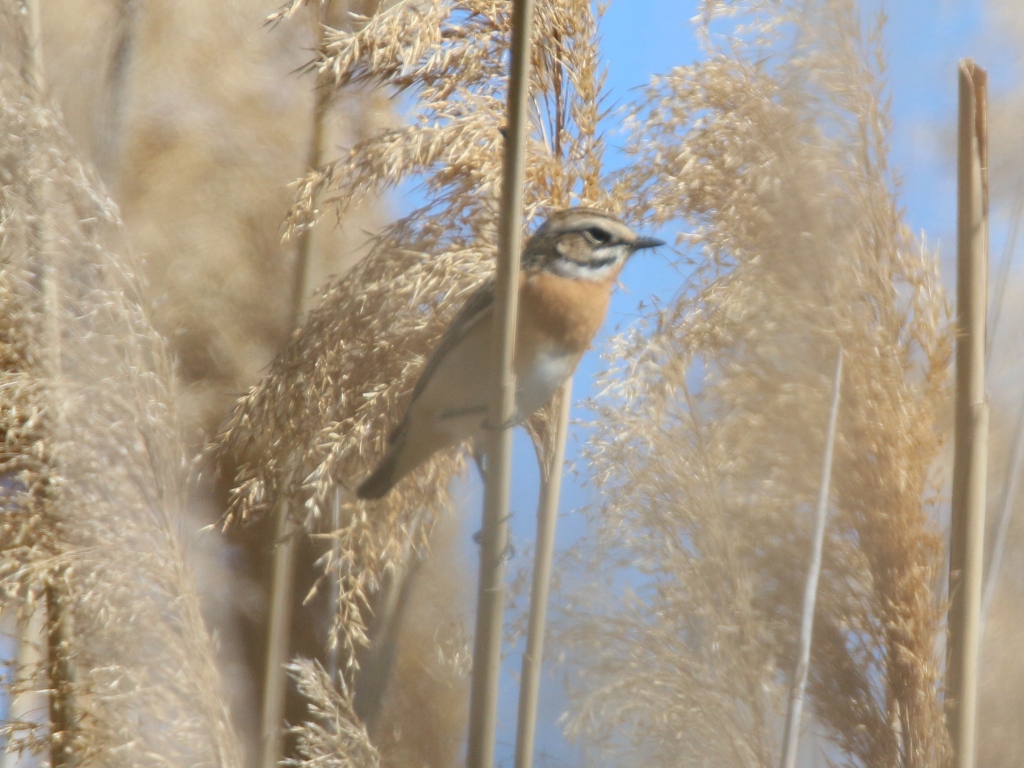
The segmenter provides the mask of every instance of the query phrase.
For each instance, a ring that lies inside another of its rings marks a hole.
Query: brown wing
[[[487,315],[494,302],[496,282],[493,276],[481,284],[468,298],[442,337],[425,365],[413,390],[410,406],[422,393],[439,366],[447,355],[467,334],[479,322]],[[395,442],[406,426],[407,415],[389,437],[389,442]]]

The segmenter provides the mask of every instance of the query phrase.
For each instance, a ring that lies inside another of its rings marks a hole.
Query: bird
[[[615,283],[625,263],[637,251],[665,245],[663,240],[641,236],[611,215],[592,208],[576,207],[554,212],[528,239],[522,253],[519,277],[519,301],[513,363],[516,385],[513,423],[519,424],[543,407],[574,370],[603,323]],[[390,435],[388,449],[371,474],[357,487],[356,497],[368,500],[381,499],[395,484],[438,451],[484,434],[491,395],[494,308],[496,281],[493,276],[472,293],[442,337],[419,376],[404,418]]]

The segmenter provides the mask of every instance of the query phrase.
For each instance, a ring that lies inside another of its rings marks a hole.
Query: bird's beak
[[[640,236],[632,243],[633,251],[658,247],[667,244],[662,240],[657,238]]]

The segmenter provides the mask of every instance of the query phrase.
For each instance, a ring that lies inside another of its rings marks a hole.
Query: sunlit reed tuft
[[[888,165],[890,123],[885,96],[881,22],[865,31],[853,0],[703,3],[698,27],[706,57],[654,79],[633,116],[632,165],[619,177],[616,192],[623,205],[666,222],[682,219],[682,236],[702,258],[685,289],[647,311],[637,326],[612,342],[586,458],[599,495],[590,512],[595,534],[583,549],[585,586],[571,594],[563,624],[573,655],[571,728],[590,752],[645,756],[648,764],[777,766],[785,690],[795,668],[800,596],[810,557],[812,507],[822,461],[832,367],[840,344],[846,361],[831,496],[831,514],[816,613],[807,706],[808,723],[834,745],[844,764],[867,766],[943,766],[947,754],[937,647],[943,608],[937,590],[944,549],[937,518],[940,484],[933,472],[940,445],[936,414],[945,403],[951,340],[946,306],[933,257],[907,232],[897,200],[897,179]]]
[[[240,765],[238,749],[222,699],[212,640],[204,625],[179,530],[184,510],[185,464],[174,406],[169,360],[163,341],[152,329],[135,263],[127,253],[116,208],[88,168],[78,160],[56,114],[41,105],[12,72],[0,69],[0,123],[6,139],[0,152],[0,242],[4,263],[0,279],[2,370],[0,374],[0,428],[6,444],[0,467],[4,493],[0,513],[0,595],[4,610],[18,610],[25,616],[50,608],[47,621],[53,624],[53,594],[59,595],[63,642],[49,647],[68,673],[55,695],[71,703],[68,745],[76,762],[132,766]],[[45,722],[6,722],[3,730],[11,748],[38,751],[49,739]],[[15,691],[51,688],[44,669],[18,669]]]

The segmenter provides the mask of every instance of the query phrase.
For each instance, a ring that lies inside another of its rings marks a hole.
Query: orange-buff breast
[[[615,276],[599,282],[561,277],[545,271],[522,275],[520,282],[520,299],[517,344],[545,343],[559,348],[568,354],[581,355],[589,346],[605,319]]]

